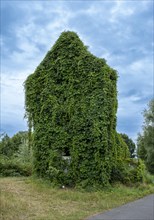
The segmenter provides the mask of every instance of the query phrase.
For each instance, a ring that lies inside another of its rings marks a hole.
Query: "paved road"
[[[103,212],[105,213],[100,214],[87,218],[87,220],[154,220],[154,194],[147,196],[134,202],[131,202],[120,207],[112,209],[111,211]]]

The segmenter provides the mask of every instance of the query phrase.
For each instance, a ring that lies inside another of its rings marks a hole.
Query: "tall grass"
[[[138,187],[127,187],[121,184],[117,184],[113,187],[102,191],[92,192],[88,192],[65,188],[66,189],[54,188],[48,183],[37,179],[32,178],[16,177],[9,177],[5,178],[0,178],[1,196],[1,220],[19,220],[23,219],[36,220],[79,220],[84,219],[89,216],[121,205],[125,203],[142,197],[146,195],[154,192],[154,185],[149,185],[145,184]]]

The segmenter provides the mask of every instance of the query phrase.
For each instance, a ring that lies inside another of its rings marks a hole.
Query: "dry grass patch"
[[[18,178],[0,178],[1,198],[1,220],[20,220],[24,219],[35,220],[79,220],[83,219],[88,216],[92,215],[96,213],[104,211],[144,196],[153,192],[154,192],[154,186],[141,186],[137,188],[132,188],[120,185],[118,185],[111,189],[97,192],[83,192],[75,190],[69,189],[57,189],[52,187],[48,184],[36,179],[27,178]]]

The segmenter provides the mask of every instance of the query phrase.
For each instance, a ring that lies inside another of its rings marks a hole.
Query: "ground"
[[[93,192],[86,192],[82,190],[76,189],[67,189],[53,188],[50,184],[43,181],[39,179],[19,177],[9,177],[7,178],[0,178],[1,200],[1,219],[4,220],[22,220],[26,219],[33,220],[75,220],[80,220],[97,213],[103,212],[126,203],[137,199],[149,194],[154,193],[154,186],[150,185],[142,185],[138,187],[127,187],[119,184],[109,189],[104,189],[103,191]]]

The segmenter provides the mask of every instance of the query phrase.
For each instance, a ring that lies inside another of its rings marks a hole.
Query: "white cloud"
[[[6,110],[10,111],[12,110],[12,106],[18,106],[18,107],[17,111],[21,109],[20,107],[22,103],[23,106],[24,96],[24,89],[23,84],[25,80],[28,75],[28,73],[23,73],[18,74],[17,72],[14,74],[7,74],[7,75],[2,73],[1,76],[1,90],[2,104],[5,109]]]
[[[110,14],[111,12],[110,22],[116,23],[114,22],[119,22],[119,18],[124,17],[131,16],[134,12],[134,8],[132,7],[129,6],[131,5],[128,5],[126,1],[116,1],[116,2],[115,6],[111,9]]]
[[[148,36],[152,33],[150,28],[151,24],[151,18],[142,17],[143,21],[141,26],[140,22],[137,27],[134,24],[136,17],[146,10],[149,10],[149,3],[144,1],[140,2],[120,1],[99,1],[83,2],[83,7],[79,3],[59,1],[57,2],[41,1],[23,2],[19,4],[9,3],[14,10],[22,12],[21,22],[15,22],[11,24],[10,35],[15,39],[12,46],[7,43],[7,37],[3,36],[1,41],[4,54],[2,66],[2,104],[4,120],[9,124],[16,122],[21,122],[24,115],[24,93],[22,84],[28,75],[32,73],[44,57],[46,53],[54,43],[62,31],[67,30],[72,30],[77,32],[84,43],[90,47],[90,51],[96,55],[105,58],[109,64],[118,71],[120,76],[118,81],[119,101],[118,118],[127,121],[128,115],[134,119],[135,114],[137,123],[141,122],[141,112],[145,105],[145,101],[139,101],[150,97],[151,93],[153,68],[151,51],[146,46],[154,43],[148,41],[142,42],[142,36],[140,33],[142,25],[148,27],[143,36]],[[129,94],[130,89],[135,89],[139,91],[133,94]],[[76,8],[71,6],[76,4]],[[131,134],[134,138],[133,130]]]
[[[2,36],[0,36],[0,47],[4,46],[4,38],[3,40]]]
[[[23,83],[25,80],[27,76],[27,73],[18,74],[16,73],[14,74],[1,74],[1,104],[2,108],[1,117],[1,129],[5,132],[7,132],[6,127],[6,126],[11,125],[11,126],[13,130],[12,132],[16,131],[17,132],[19,128],[17,127],[19,127],[24,130],[25,128],[26,130],[26,122],[24,119],[24,90]],[[7,129],[9,130],[9,126]]]

